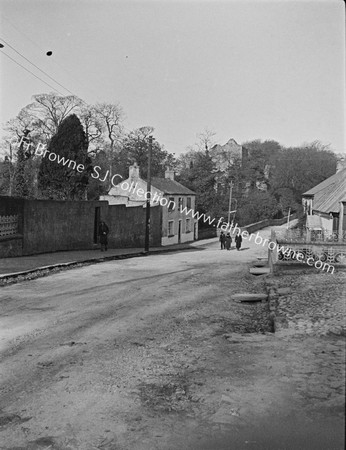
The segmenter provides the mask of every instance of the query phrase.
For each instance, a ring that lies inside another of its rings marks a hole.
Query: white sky
[[[104,102],[118,102],[126,110],[125,126],[130,129],[151,124],[155,129],[154,136],[167,150],[178,154],[185,151],[186,146],[195,142],[197,133],[207,127],[217,132],[216,141],[222,145],[232,137],[239,143],[254,139],[273,139],[288,147],[319,140],[337,152],[345,152],[345,23],[344,4],[341,0],[283,1],[180,1],[54,0],[0,0],[1,21],[0,40],[5,46],[0,52],[6,53],[63,93],[69,93],[46,77],[6,45],[3,40],[71,91],[89,103]],[[0,119],[2,123],[17,114],[21,108],[30,103],[32,95],[53,90],[0,53],[1,110]],[[48,49],[54,53],[51,57],[45,56]]]

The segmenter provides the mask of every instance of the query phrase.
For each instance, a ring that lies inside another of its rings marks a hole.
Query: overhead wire
[[[2,13],[2,18],[6,20],[10,26],[14,28],[18,32],[24,36],[25,36],[25,38],[33,43],[38,49],[42,50],[42,49],[28,34],[24,33],[21,29],[17,27]]]
[[[39,68],[36,64],[32,62],[18,51],[6,41],[2,38],[0,36],[0,40],[3,42],[19,55],[28,62],[32,65],[42,73],[61,87],[71,94],[74,95],[71,91],[56,80],[48,74],[43,70]]]
[[[19,52],[12,46],[5,41],[4,39],[0,38],[1,42],[2,41],[24,59],[34,66],[37,69],[48,77],[57,84],[62,87],[72,95],[78,98],[82,101],[82,103],[88,106],[88,103],[68,89],[40,68]],[[58,93],[63,96],[65,95],[60,91],[56,88],[38,76],[13,58],[1,49],[1,53],[3,54],[14,62],[22,68],[28,72]],[[132,131],[130,130],[123,126],[123,128],[127,130],[128,131]]]
[[[6,53],[2,51],[1,52],[1,53],[10,59],[15,63],[31,74],[36,78],[38,79],[51,88],[55,91],[64,96],[64,94],[62,93],[57,89],[32,72],[27,68],[21,64],[13,58]]]
[[[24,66],[17,61],[2,50],[1,53],[3,54],[14,62],[32,75],[36,78],[41,81],[49,87],[60,94],[60,95],[64,96],[64,94],[62,93],[57,89],[39,77]],[[26,60],[36,67],[39,70],[43,73],[45,73],[48,77],[61,86],[66,90],[76,97],[80,98],[81,101],[87,106],[89,106],[87,102],[86,102],[81,98],[63,86],[43,71],[37,66],[29,61],[29,60],[14,49],[13,47],[6,43],[10,47]],[[176,142],[170,141],[165,141],[171,144],[178,145],[183,145]],[[130,132],[134,131],[129,129],[123,125],[122,128],[129,132]],[[294,159],[304,159],[306,158],[301,158],[297,157]],[[2,39],[4,43],[6,41]]]
[[[87,102],[75,94],[70,90],[60,83],[46,72],[39,67],[22,54],[12,46],[5,40],[1,37],[0,40],[2,41],[16,53],[55,83],[61,87],[72,95],[78,98],[87,106],[89,106]],[[61,95],[64,96],[64,94],[50,84],[43,80],[39,77],[6,53],[2,49],[1,51],[3,54],[32,75],[36,78]],[[29,40],[38,48],[41,50],[43,49],[34,41],[21,30],[11,23],[8,18],[2,15],[10,25],[20,33],[24,35]],[[186,144],[179,143],[171,141],[166,141],[167,143],[175,145],[182,146],[186,147]],[[122,128],[129,132],[133,131],[122,125]]]
[[[61,95],[64,96],[64,94],[50,84],[45,81],[41,78],[39,77],[28,69],[13,58],[3,51],[0,52],[25,70],[31,74],[36,78],[51,88],[56,92],[57,92]],[[84,100],[75,94],[73,92],[69,91],[73,95],[79,99],[85,106],[89,106],[89,104]],[[134,131],[129,129],[123,125],[122,124],[120,128],[121,128],[130,133],[130,132]],[[24,57],[24,59],[28,59],[26,58]]]
[[[1,37],[0,39],[7,45],[20,56],[53,81],[72,95],[79,98],[86,106],[89,106],[88,103],[78,96],[71,91],[56,80],[31,61],[12,46],[5,40]],[[38,48],[42,51],[43,50],[40,46],[21,30],[14,25],[8,18],[2,15],[10,25],[21,34],[29,40]],[[3,53],[19,65],[37,78],[44,82],[45,84],[53,89],[61,95],[65,95],[58,90],[54,88],[50,85],[27,69],[4,52]],[[165,141],[171,144],[181,146],[185,146],[185,144],[178,143],[170,141]],[[122,126],[123,129],[129,132],[133,131],[124,126]],[[57,64],[59,68],[61,66]]]
[[[8,17],[3,14],[2,13],[2,18],[5,19],[8,24],[15,30],[33,44],[42,52],[46,51],[27,34],[21,29],[14,25],[8,18]],[[67,70],[66,66],[61,66],[58,62],[53,59],[50,60],[59,68],[59,69],[64,71],[72,78],[74,82],[78,82],[73,76],[69,70]]]
[[[2,18],[4,18],[8,24],[20,34],[22,35],[28,40],[32,43],[41,51],[45,51],[42,47],[29,36],[11,22],[7,17],[2,14]],[[66,66],[62,67],[58,62],[53,59],[50,60],[60,69],[60,70],[65,71],[68,76],[76,83],[80,84],[81,86],[81,80],[77,81],[73,76],[69,70],[67,70]],[[58,84],[70,93],[75,96],[79,98],[84,102],[84,104],[88,106],[88,103],[87,103],[77,95],[66,88],[55,80],[52,80]],[[34,64],[20,53],[21,52],[16,51],[12,46],[11,48],[15,51],[21,56],[30,62],[30,64]],[[39,70],[46,74],[46,75],[52,79],[49,75],[36,66]],[[93,91],[96,95],[96,91],[91,86],[91,91]],[[90,86],[88,86],[89,91],[90,90]],[[84,88],[86,87],[84,84]]]

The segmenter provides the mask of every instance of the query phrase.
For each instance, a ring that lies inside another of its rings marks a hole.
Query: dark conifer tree
[[[28,185],[28,181],[26,177],[25,168],[25,159],[24,142],[22,142],[19,147],[17,153],[17,160],[15,168],[14,179],[14,195],[23,198],[28,197],[29,191]]]
[[[89,177],[91,169],[91,161],[87,153],[88,145],[86,136],[81,123],[77,116],[73,114],[63,120],[59,126],[57,132],[52,138],[49,144],[47,155],[42,157],[38,178],[38,186],[42,196],[45,198],[65,200],[81,200],[86,199],[86,189],[89,181]],[[78,172],[77,168],[81,163],[84,167],[84,171],[80,165]],[[57,159],[53,156],[57,154]]]

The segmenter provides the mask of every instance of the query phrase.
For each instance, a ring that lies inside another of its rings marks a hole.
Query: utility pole
[[[148,159],[147,178],[147,182],[146,205],[146,215],[145,238],[145,253],[149,253],[150,228],[150,211],[151,189],[151,167],[152,145],[152,140],[153,140],[152,136],[149,136],[149,142]]]
[[[290,207],[288,210],[287,225],[287,230],[289,228],[290,218]]]
[[[9,166],[9,195],[11,198],[13,187],[12,188],[13,183],[14,174],[13,165],[13,158],[12,145],[10,142],[9,147],[10,147]]]
[[[233,181],[231,181],[230,186],[229,204],[228,209],[228,227],[231,225],[229,225],[230,223],[231,209],[232,193],[233,185]]]

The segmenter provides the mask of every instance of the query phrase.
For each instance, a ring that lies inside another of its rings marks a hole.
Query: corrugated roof
[[[315,230],[319,229],[322,230],[332,230],[333,219],[328,219],[321,217],[317,215],[308,215],[307,217],[306,226],[311,230]]]
[[[163,178],[153,177],[151,181],[152,186],[162,191],[166,194],[177,195],[196,195],[196,193],[174,180],[172,180],[168,178]]]
[[[303,196],[308,195],[313,195],[329,186],[330,185],[346,179],[346,168],[339,171],[320,183],[309,190],[307,192],[303,193]]]
[[[313,210],[318,211],[329,213],[332,212],[339,212],[339,202],[344,200],[346,197],[346,169],[343,169],[338,172],[303,194],[303,196],[313,195],[313,199],[312,206]]]

